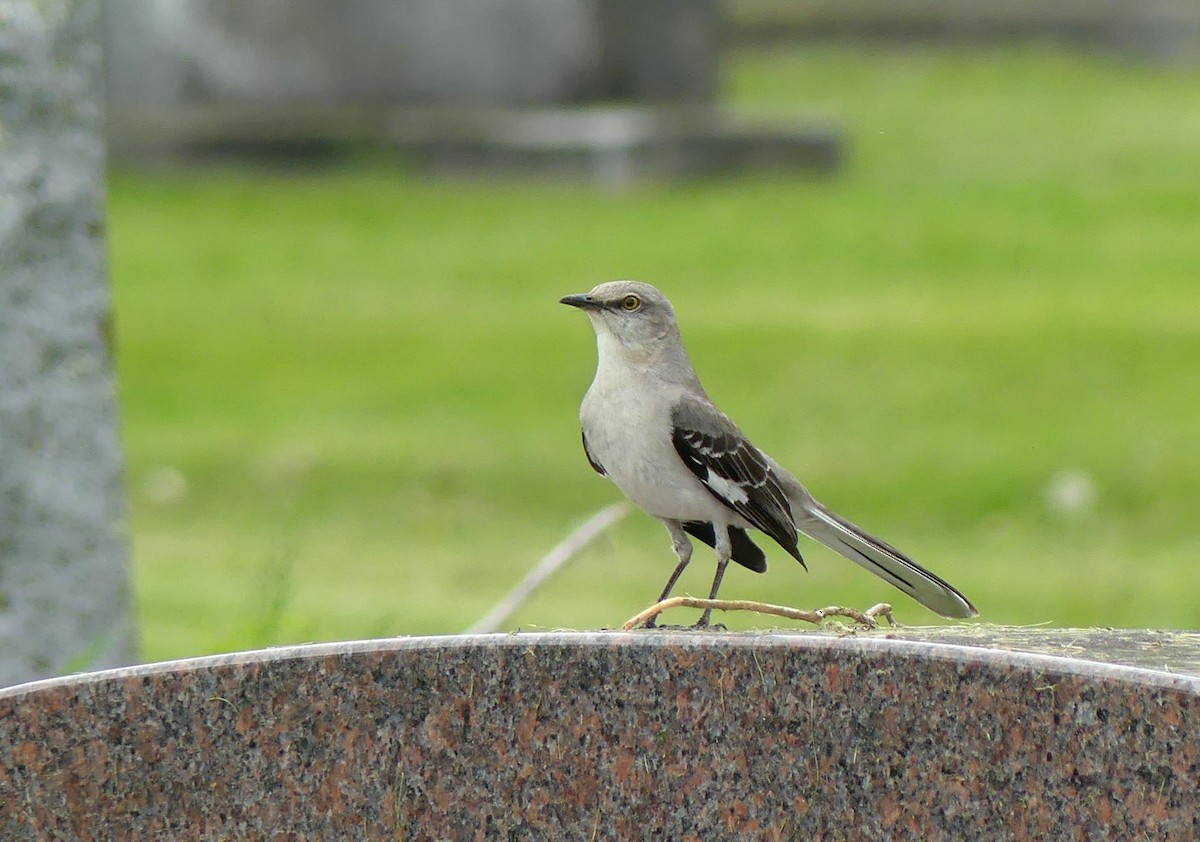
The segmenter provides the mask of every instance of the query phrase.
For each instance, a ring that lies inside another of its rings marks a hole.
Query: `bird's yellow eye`
[[[623,299],[621,303],[622,308],[626,311],[631,312],[635,311],[641,307],[641,299],[636,295],[630,294]]]

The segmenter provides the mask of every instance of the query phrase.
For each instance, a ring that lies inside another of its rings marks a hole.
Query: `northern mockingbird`
[[[653,286],[641,282],[617,281],[598,285],[588,293],[565,296],[560,302],[585,311],[597,337],[598,363],[595,377],[583,400],[580,413],[584,448],[588,461],[598,473],[611,479],[632,502],[667,525],[678,561],[659,599],[666,599],[693,555],[689,534],[715,549],[717,567],[709,598],[715,599],[729,560],[760,573],[766,571],[766,556],[746,532],[754,528],[768,535],[806,568],[797,543],[800,531],[870,571],[940,615],[957,618],[975,617],[977,609],[956,589],[897,550],[820,504],[793,476],[749,442],[736,425],[713,404],[702,387],[684,347],[670,301]],[[706,610],[697,626],[707,626],[711,612]]]

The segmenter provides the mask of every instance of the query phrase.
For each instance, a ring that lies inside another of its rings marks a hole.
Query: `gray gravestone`
[[[110,106],[119,119],[128,110],[225,104],[288,105],[551,105],[608,100],[695,102],[711,100],[716,90],[718,7],[716,0],[571,0],[341,0],[254,0],[109,0],[105,18]]]
[[[1200,5],[1192,0],[1044,0],[1035,4],[1024,0],[958,0],[954,2],[930,2],[926,0],[735,0],[732,6],[731,36],[742,42],[764,43],[831,38],[847,38],[903,42],[980,42],[1003,43],[1026,40],[1113,49],[1130,57],[1154,60],[1193,61],[1200,59]]]
[[[109,334],[110,306],[105,276],[103,111],[101,99],[100,0],[5,0],[0,5],[0,685],[85,668],[129,663],[133,646],[126,547],[118,528],[124,505]]]
[[[487,0],[255,0],[107,0],[106,19],[109,148],[116,161],[133,164],[228,157],[272,161],[320,161],[357,146],[391,149],[428,172],[512,172],[587,177],[603,185],[619,187],[632,180],[759,168],[831,171],[841,162],[841,137],[828,127],[782,123],[750,125],[717,107],[719,57],[724,27],[718,0]]]

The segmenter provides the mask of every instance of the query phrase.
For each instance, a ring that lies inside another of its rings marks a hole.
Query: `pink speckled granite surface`
[[[1106,664],[1095,640],[1086,661],[978,647],[1012,635],[972,631],[970,646],[873,635],[783,634],[568,633],[401,639],[290,648],[132,668],[0,690],[0,839],[697,839],[1200,839],[1200,684],[1194,635],[1180,643],[1167,632],[1107,633],[1131,653],[1160,645],[1161,670]],[[1078,650],[1078,634],[1039,629],[1042,649]]]

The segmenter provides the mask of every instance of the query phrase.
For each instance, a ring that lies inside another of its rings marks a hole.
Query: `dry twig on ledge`
[[[890,604],[880,603],[864,611],[840,606],[833,606],[812,610],[805,610],[747,600],[717,600],[688,597],[673,597],[654,604],[626,622],[621,629],[627,631],[638,628],[667,610],[678,607],[724,610],[745,610],[803,621],[818,625],[830,617],[848,617],[866,628],[871,629],[878,627],[878,617],[883,616],[890,625],[896,625]]]

